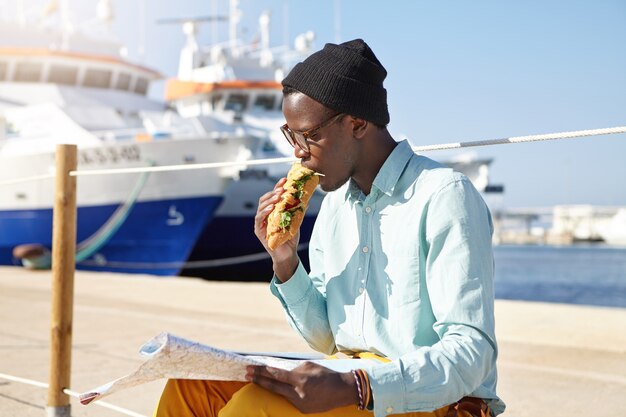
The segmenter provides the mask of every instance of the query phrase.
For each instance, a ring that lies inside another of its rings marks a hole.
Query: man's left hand
[[[344,406],[358,403],[358,393],[352,372],[339,373],[312,362],[306,362],[291,371],[284,370],[267,366],[247,366],[246,379],[266,389],[284,397],[303,413],[321,412]]]

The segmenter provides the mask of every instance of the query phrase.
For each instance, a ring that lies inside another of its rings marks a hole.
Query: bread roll
[[[284,191],[279,202],[275,206],[272,212],[268,215],[267,222],[267,234],[266,236],[270,250],[273,250],[294,237],[297,233],[302,223],[309,201],[319,182],[319,178],[314,171],[304,167],[297,161],[292,166],[287,176],[287,180],[283,187]]]

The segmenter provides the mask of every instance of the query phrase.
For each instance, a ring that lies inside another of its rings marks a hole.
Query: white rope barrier
[[[43,175],[38,175],[34,176],[18,178],[9,180],[0,181],[0,186],[5,185],[12,185],[27,182],[33,181],[37,181],[54,178],[56,176],[53,174],[41,174]]]
[[[553,140],[626,133],[626,126],[618,127],[584,130],[545,134],[521,136],[497,139],[419,146],[412,147],[413,151],[419,153],[433,151],[458,149],[471,147],[486,146],[504,144],[524,143]],[[163,172],[204,169],[257,166],[284,163],[293,163],[299,159],[293,157],[274,158],[229,162],[219,162],[195,164],[176,165],[111,169],[70,171],[70,176],[80,176],[114,174],[140,173],[147,172]],[[0,181],[0,186],[53,178],[54,174],[36,176]]]
[[[626,133],[626,126],[619,127],[574,131],[546,134],[522,136],[498,139],[441,144],[436,145],[418,146],[412,148],[414,152],[425,152],[439,150],[446,150],[482,146],[531,142],[593,136]],[[216,168],[223,168],[237,166],[249,166],[264,165],[282,163],[293,163],[299,159],[292,157],[284,157],[282,158],[276,158],[253,160],[234,162],[225,162],[185,165],[179,165],[155,167],[144,167],[120,169],[73,171],[69,174],[73,176],[113,174],[129,173],[152,172],[158,172],[199,169]]]
[[[154,172],[178,171],[189,170],[217,168],[226,168],[240,166],[251,166],[294,162],[299,159],[292,157],[283,157],[281,158],[275,158],[229,162],[219,162],[195,164],[161,166],[151,167],[122,168],[118,169],[89,170],[71,171],[69,176],[85,176],[92,175],[115,174]]]
[[[0,379],[16,382],[33,386],[46,389],[48,388],[49,384],[29,379],[19,377],[2,373],[0,373]],[[146,416],[124,408],[102,401],[97,401],[92,404],[98,405],[102,407],[107,408],[132,417],[146,417]],[[66,394],[79,399],[79,393],[68,389],[64,389],[63,392]]]
[[[522,136],[498,139],[453,143],[413,147],[414,152],[423,152],[439,150],[459,149],[461,148],[504,144],[523,143],[561,139],[569,139],[573,138],[626,133],[626,125],[620,127],[608,128],[585,130],[535,135]]]

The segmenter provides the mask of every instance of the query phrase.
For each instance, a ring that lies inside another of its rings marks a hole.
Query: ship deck
[[[308,347],[286,323],[280,305],[270,294],[265,283],[211,282],[193,278],[163,278],[77,271],[75,284],[72,379],[72,390],[82,392],[126,374],[143,361],[137,352],[143,342],[163,331],[219,347],[253,351],[309,351]],[[619,416],[623,411],[623,395],[626,390],[626,309],[496,300],[497,333],[499,344],[499,393],[508,406],[505,415],[523,417],[549,414],[554,417],[576,415]],[[49,354],[50,286],[50,271],[29,271],[15,267],[0,267],[0,373],[47,383]],[[45,415],[47,389],[0,379],[0,415],[25,417]],[[117,393],[102,400],[146,416],[150,415],[165,381],[158,381]],[[76,417],[123,415],[96,405],[83,406],[72,398],[72,415]]]

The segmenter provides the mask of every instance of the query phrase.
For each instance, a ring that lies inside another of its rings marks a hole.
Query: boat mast
[[[273,55],[270,49],[270,11],[265,11],[260,15],[259,22],[261,39],[260,46],[261,44],[260,55],[260,65],[263,67],[268,67],[272,65],[273,61]]]
[[[140,62],[145,63],[145,56],[146,52],[145,49],[146,21],[145,0],[139,0],[139,23],[140,27],[139,40],[138,54],[139,56]]]
[[[197,21],[190,20],[183,23],[183,31],[186,36],[186,43],[181,52],[180,60],[179,64],[178,77],[183,80],[191,80],[193,71],[198,66],[199,60],[199,47],[196,36],[197,34]]]
[[[338,44],[341,42],[341,0],[335,0],[334,4],[335,8],[334,24],[335,36],[335,43]]]
[[[217,25],[211,25],[211,44],[213,45],[217,44],[218,40],[218,34]],[[211,16],[217,16],[217,0],[211,0]]]
[[[72,29],[70,17],[70,11],[69,0],[60,0],[60,6],[61,28],[61,43],[60,48],[63,52],[69,50],[69,45]]]
[[[239,8],[239,0],[230,0],[229,23],[229,41],[231,53],[234,57],[238,57],[240,55],[239,51],[237,47],[238,39],[238,24],[240,20],[241,16],[241,12]]]
[[[288,46],[290,42],[289,25],[289,7],[288,0],[284,0],[283,5],[283,45]]]

